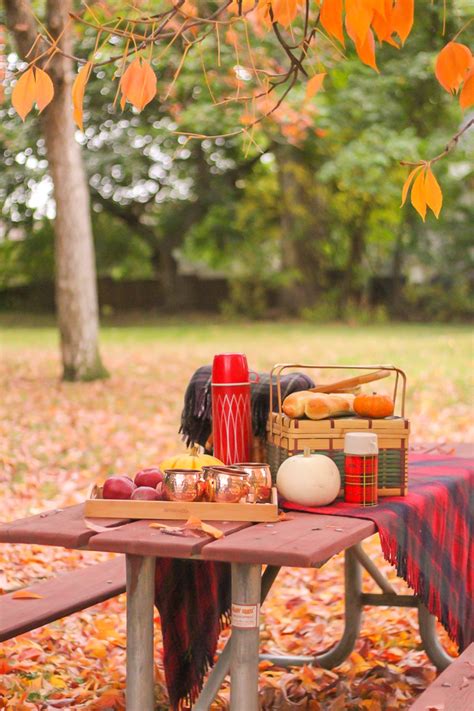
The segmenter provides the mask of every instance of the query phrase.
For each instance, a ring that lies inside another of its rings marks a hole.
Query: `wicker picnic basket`
[[[270,465],[274,482],[279,467],[288,457],[301,453],[306,449],[331,457],[337,465],[344,485],[344,435],[348,432],[370,430],[378,435],[379,457],[378,492],[380,496],[406,495],[408,484],[408,465],[407,460],[409,432],[409,422],[405,417],[406,375],[402,370],[391,365],[366,366],[362,365],[350,366],[287,364],[276,364],[271,371],[271,384],[276,381],[277,401],[278,409],[273,411],[274,398],[272,385],[270,385],[270,406],[266,440],[267,460]],[[356,416],[328,418],[323,420],[291,419],[282,412],[281,373],[289,368],[308,369],[349,369],[368,370],[379,369],[392,371],[394,376],[393,393],[396,414],[389,418],[379,419],[369,419]]]

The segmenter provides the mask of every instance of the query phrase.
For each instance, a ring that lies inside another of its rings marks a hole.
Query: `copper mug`
[[[202,474],[205,484],[205,496],[206,500],[222,503],[238,503],[247,498],[249,491],[249,487],[246,474],[245,473],[226,466],[211,466],[203,467]]]
[[[230,467],[243,472],[246,474],[249,487],[248,501],[254,503],[267,503],[271,501],[272,481],[270,466],[264,463],[236,463]]]
[[[175,469],[173,470],[165,470],[163,482],[163,492],[166,500],[180,502],[186,502],[201,501],[204,495],[205,485],[201,475],[201,470],[185,469]]]

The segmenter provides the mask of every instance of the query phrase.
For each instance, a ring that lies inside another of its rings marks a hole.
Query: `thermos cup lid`
[[[371,455],[378,454],[378,441],[376,433],[360,432],[351,432],[345,434],[344,443],[344,453],[351,455]]]
[[[214,356],[212,371],[212,383],[216,384],[249,383],[249,372],[247,360],[245,354],[233,353],[223,353]]]

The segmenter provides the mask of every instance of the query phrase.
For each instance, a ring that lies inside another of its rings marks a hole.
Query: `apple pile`
[[[163,475],[160,469],[156,467],[151,467],[140,470],[136,473],[133,480],[127,476],[112,476],[105,481],[103,488],[103,499],[109,499],[142,500],[163,500],[163,491],[162,487]]]

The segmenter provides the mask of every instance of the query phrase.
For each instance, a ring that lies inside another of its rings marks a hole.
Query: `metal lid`
[[[360,432],[351,432],[345,434],[344,443],[344,453],[354,455],[369,455],[378,454],[378,441],[376,433]]]

